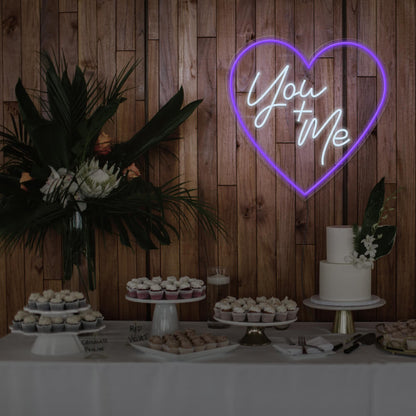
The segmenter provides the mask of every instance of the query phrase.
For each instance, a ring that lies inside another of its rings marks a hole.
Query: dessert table
[[[230,415],[276,414],[295,415],[380,416],[396,414],[414,414],[416,407],[416,357],[390,355],[373,345],[362,346],[349,355],[340,350],[332,355],[315,357],[311,354],[300,359],[292,358],[276,351],[272,345],[252,347],[240,346],[232,352],[188,361],[162,360],[138,351],[128,344],[134,325],[143,325],[143,333],[150,330],[151,323],[138,323],[123,321],[105,321],[106,328],[94,336],[79,337],[84,345],[100,345],[94,351],[68,356],[38,356],[29,352],[34,339],[17,334],[10,334],[0,339],[0,415],[90,415],[95,416],[141,414],[146,415]],[[267,329],[267,336],[274,342],[303,334],[307,337],[321,336],[334,344],[350,336],[331,333],[331,323],[306,323],[296,322],[286,330]],[[241,327],[208,330],[206,323],[181,322],[181,327],[228,336],[233,343],[242,337]],[[375,323],[357,323],[355,329],[360,332],[373,330]]]

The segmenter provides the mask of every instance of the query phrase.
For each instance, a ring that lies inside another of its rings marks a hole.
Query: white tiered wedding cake
[[[320,261],[319,290],[319,296],[321,300],[335,302],[346,302],[365,301],[371,299],[371,267],[358,267],[348,260],[351,256],[354,249],[353,242],[353,231],[352,226],[328,226],[326,230],[327,240],[327,259]]]

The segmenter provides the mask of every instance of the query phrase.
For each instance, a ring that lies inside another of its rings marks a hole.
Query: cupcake
[[[221,308],[222,302],[217,302],[214,307],[214,316],[218,318],[221,318]]]
[[[232,320],[232,308],[230,304],[225,302],[222,302],[220,308],[220,318],[223,320]]]
[[[41,295],[38,293],[31,293],[28,300],[28,307],[31,309],[37,309],[37,305],[36,304],[37,300]]]
[[[17,312],[12,322],[12,326],[14,330],[22,330],[22,324],[24,320],[25,317],[28,316],[28,313],[24,311],[21,310]]]
[[[23,320],[22,324],[22,330],[25,332],[35,332],[36,330],[36,319],[34,315],[30,314],[31,315],[27,315]]]
[[[204,351],[206,348],[206,344],[204,340],[200,337],[196,336],[198,337],[193,337],[191,341],[194,351],[197,352]]]
[[[297,306],[296,302],[292,300],[289,300],[284,303],[287,309],[287,319],[290,320],[295,319],[297,315],[297,313],[299,309]]]
[[[183,276],[179,278],[179,282],[182,284],[183,283],[190,283],[191,279],[189,276]]]
[[[222,335],[216,337],[216,342],[218,347],[224,347],[228,345],[229,345],[229,339],[226,337]]]
[[[139,283],[138,285],[137,283],[136,295],[138,299],[148,299],[150,295],[149,294],[149,285],[145,283]]]
[[[137,296],[137,286],[138,284],[134,282],[130,281],[129,281],[126,286],[127,291],[127,295],[132,298],[136,298]]]
[[[166,352],[176,354],[180,353],[179,352],[180,342],[173,338],[169,338],[166,342],[167,343],[163,344],[162,349]]]
[[[61,295],[63,296],[61,297],[67,296],[71,294],[71,291],[67,289],[63,289],[65,290],[62,290],[58,293]]]
[[[192,298],[192,295],[193,291],[190,285],[190,283],[186,282],[182,282],[179,287],[179,297],[182,299],[188,299]]]
[[[151,279],[152,283],[157,284],[159,284],[160,286],[160,284],[163,280],[161,276],[158,276],[154,277]]]
[[[65,306],[65,304],[62,298],[60,297],[53,297],[49,302],[50,310],[53,311],[60,311],[64,310]]]
[[[267,298],[265,296],[261,296],[256,298],[256,303],[260,304],[261,303],[265,303],[267,302]]]
[[[175,284],[169,283],[166,285],[165,292],[165,298],[168,300],[174,300],[178,299],[179,291]]]
[[[161,337],[159,336],[151,336],[149,339],[149,344],[150,348],[157,350],[162,350],[163,341]]]
[[[234,306],[232,310],[232,317],[233,321],[240,322],[241,322],[245,321],[246,315],[245,309],[241,306]]]
[[[75,297],[73,294],[72,294],[65,296],[63,299],[65,303],[65,309],[69,310],[73,310],[78,308],[79,304],[79,302]]]
[[[163,299],[164,292],[159,284],[155,283],[150,286],[149,293],[150,299],[155,300],[159,300]]]
[[[38,323],[36,325],[37,331],[40,333],[50,333],[52,330],[52,322],[50,318],[49,317],[41,316],[39,319]]]
[[[209,334],[204,334],[200,336],[204,341],[206,345],[205,345],[207,350],[213,349],[217,347],[217,344],[216,339],[213,335]]]
[[[81,326],[81,317],[78,315],[71,315],[73,316],[68,316],[65,321],[65,331],[79,331],[79,330]]]
[[[73,292],[73,296],[74,296],[77,301],[78,299],[79,305],[78,303],[78,308],[83,308],[87,306],[87,301],[83,293],[81,292]]]
[[[55,296],[55,291],[50,289],[46,290],[44,290],[42,294],[42,296],[48,299],[49,300]]]
[[[251,305],[247,313],[247,318],[248,322],[259,322],[261,318],[261,308],[257,305]]]
[[[269,323],[273,322],[275,317],[276,311],[274,307],[272,305],[266,304],[263,309],[262,312],[261,319],[263,323]]]
[[[177,282],[177,280],[176,276],[168,276],[166,279],[167,282],[175,284],[173,283]]]
[[[46,311],[50,310],[49,303],[49,299],[43,296],[39,296],[36,302],[36,309],[42,311]]]
[[[89,313],[87,313],[82,316],[82,327],[84,330],[88,330],[97,328],[97,317],[93,315],[95,314]]]
[[[276,307],[276,314],[275,316],[277,321],[281,322],[287,320],[287,309],[285,305],[283,304],[282,304]]]
[[[182,340],[180,343],[179,350],[179,354],[186,354],[194,352],[194,349],[192,343],[188,340]]]
[[[56,316],[58,317],[51,317],[52,327],[52,332],[61,332],[63,331],[65,327],[64,320],[61,316]]]
[[[99,328],[102,324],[104,320],[104,318],[102,314],[100,313],[102,312],[97,311],[93,311],[89,313],[93,314],[97,319],[97,325]]]
[[[190,285],[192,289],[192,296],[195,298],[203,296],[203,289],[204,283],[202,280],[196,279],[190,283]]]

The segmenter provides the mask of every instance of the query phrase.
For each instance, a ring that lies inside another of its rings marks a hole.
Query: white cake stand
[[[269,345],[271,342],[269,338],[264,334],[264,329],[272,327],[286,327],[297,320],[297,318],[292,320],[282,321],[275,321],[270,323],[256,322],[240,322],[229,320],[225,320],[215,317],[213,318],[219,322],[235,326],[247,327],[246,333],[243,337],[239,342],[241,345],[250,346],[256,346]]]
[[[126,295],[125,297],[127,301],[148,304],[156,304],[153,315],[151,335],[157,335],[161,336],[170,333],[174,332],[179,328],[179,324],[176,306],[176,304],[181,304],[197,302],[204,300],[206,297],[205,295],[198,297],[186,299],[182,299],[168,300],[164,299],[160,300],[144,299],[133,298]]]
[[[25,332],[21,330],[17,330],[10,327],[12,333],[21,334],[25,336],[35,336],[36,339],[31,349],[31,353],[38,355],[46,355],[53,356],[75,354],[85,352],[84,348],[77,335],[84,334],[95,333],[100,331],[105,328],[105,325],[101,325],[100,327],[92,329],[88,329],[76,331],[69,331],[45,333],[33,332]]]
[[[386,301],[374,295],[372,295],[371,299],[367,301],[351,302],[332,302],[320,299],[319,295],[315,295],[303,301],[304,305],[314,309],[336,311],[335,318],[333,324],[332,332],[340,334],[351,334],[355,332],[354,322],[352,314],[353,311],[376,309],[385,305]]]

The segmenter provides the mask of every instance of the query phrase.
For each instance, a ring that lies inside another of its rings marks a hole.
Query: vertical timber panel
[[[96,245],[97,251],[96,255],[99,299],[100,303],[100,310],[107,319],[119,319],[118,284],[118,251],[117,249],[118,239],[115,235],[98,233]],[[99,79],[104,80],[109,84],[116,73],[116,4],[115,0],[97,0],[97,71]],[[116,120],[112,120],[104,126],[104,130],[114,141],[116,137]]]
[[[258,155],[256,167],[257,171],[257,245],[257,293],[261,296],[276,296],[276,187],[276,174]],[[261,3],[261,5],[257,3],[256,18],[257,37],[275,37],[275,17],[274,0],[269,0]],[[256,61],[257,71],[262,71],[263,76],[258,84],[261,91],[267,90],[267,85],[261,84],[266,80],[273,80],[275,76],[275,49],[273,45],[265,45],[256,53]],[[275,136],[275,118],[273,114],[265,126],[257,131],[257,140],[261,147],[275,160],[276,149]]]
[[[160,100],[160,105],[164,105],[178,90],[178,0],[161,0],[159,3],[159,32],[160,42],[159,46],[160,62],[159,70],[160,74],[160,88],[159,92]],[[179,255],[179,243],[174,235],[171,234],[172,240],[170,246],[161,246],[161,274],[164,278],[169,275],[174,275],[178,276],[180,272]],[[179,174],[179,165],[177,159],[165,153],[161,153],[159,167],[161,185]],[[178,156],[178,141],[163,144],[172,154]],[[172,214],[168,212],[166,220],[177,228],[179,225]],[[188,101],[185,94],[184,101]]]
[[[235,20],[235,0],[217,0],[217,116],[217,122],[218,158],[218,185],[235,185],[236,181],[236,124],[235,117],[229,104],[228,92],[228,73],[230,65],[235,53],[235,31],[236,27]]]
[[[216,102],[216,42],[215,38],[198,38],[198,98],[203,100],[198,109],[198,191],[200,199],[211,206],[216,212],[218,199],[217,192],[217,155]],[[200,228],[199,231],[199,273],[201,279],[207,277],[207,268],[214,265],[218,264],[218,246],[213,237]],[[202,320],[207,317],[201,304],[200,307],[200,312]]]
[[[238,129],[237,140],[237,206],[238,210],[237,214],[238,224],[238,262],[239,296],[244,297],[253,296],[257,291],[257,287],[256,274],[257,270],[256,231],[256,176],[254,173],[256,170],[256,155],[251,146],[244,136],[244,132]],[[243,93],[237,93],[237,104],[241,112],[242,117],[246,120],[253,115],[249,107],[242,104],[247,101],[247,94]]]
[[[198,98],[197,84],[197,4],[195,0],[179,0],[179,25],[178,29],[179,59],[179,84],[184,87],[186,104]],[[195,189],[198,181],[197,172],[198,167],[197,162],[197,110],[179,128],[181,139],[179,143],[180,180],[186,182],[188,188]],[[198,224],[196,219],[189,218],[191,228],[181,227],[180,254],[180,269],[181,275],[187,275],[193,277],[199,277],[198,256]],[[180,306],[182,320],[199,320],[199,307],[198,302]]]
[[[416,4],[411,0],[397,1],[397,99],[396,106],[401,109],[397,113],[397,183],[398,187],[397,214],[397,319],[407,319],[415,316],[416,312],[415,301],[415,284],[414,275],[416,266],[415,261],[415,207],[416,203],[415,186],[415,121],[416,108],[415,95],[416,71],[414,58],[416,53],[415,36]],[[406,101],[403,106],[404,96]]]

